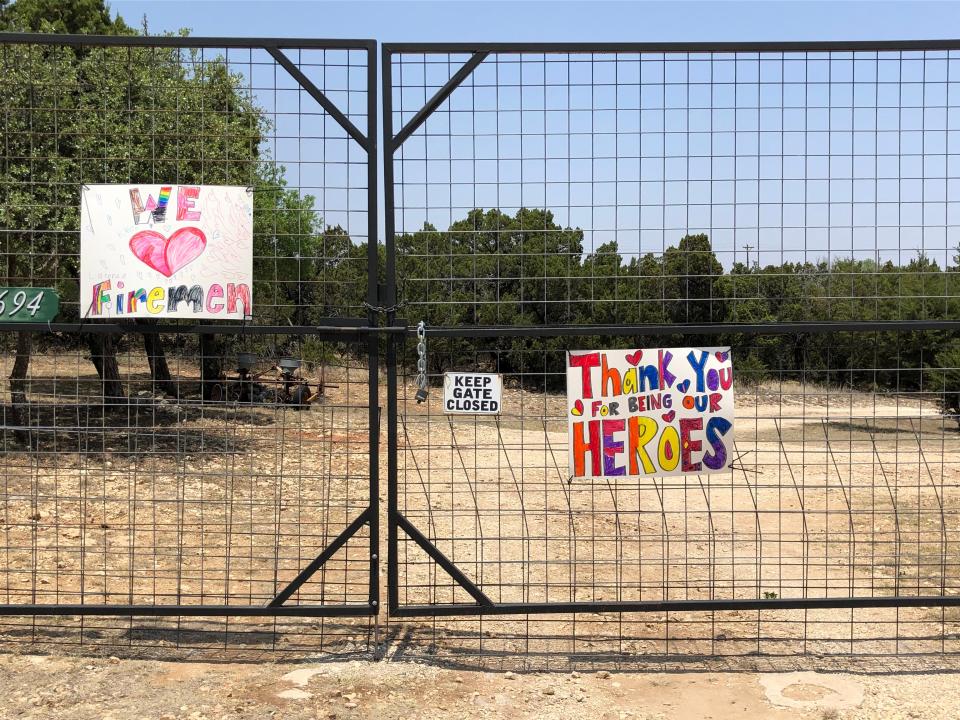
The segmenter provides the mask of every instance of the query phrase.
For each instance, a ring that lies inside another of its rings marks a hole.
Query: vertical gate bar
[[[383,146],[385,272],[387,316],[387,325],[393,327],[396,322],[396,291],[394,193],[392,93],[392,71],[391,62],[392,52],[388,44],[381,47],[382,78]],[[387,342],[387,395],[388,487],[388,606],[391,613],[399,606],[398,575],[397,493],[398,471],[397,453],[398,449],[397,436],[397,346],[406,340],[401,333],[391,333]]]
[[[371,329],[379,325],[375,308],[378,304],[379,277],[377,179],[377,69],[376,40],[370,40],[366,48],[367,72],[366,92],[367,96],[367,222],[368,324]],[[368,362],[369,484],[369,575],[368,582],[370,607],[379,608],[379,447],[380,423],[379,382],[379,334],[371,330],[367,335]]]

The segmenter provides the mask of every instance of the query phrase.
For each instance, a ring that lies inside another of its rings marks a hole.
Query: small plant
[[[320,366],[333,363],[336,359],[336,355],[330,343],[321,342],[315,337],[306,337],[302,344],[302,354],[304,361],[312,366]]]
[[[960,425],[960,341],[952,340],[943,347],[935,356],[935,367],[926,369],[927,387],[940,395],[938,399],[943,414],[951,417]]]
[[[737,383],[746,387],[756,387],[763,383],[768,377],[768,369],[760,359],[753,354],[749,354],[741,358],[737,358],[735,368],[735,378]]]
[[[770,591],[764,591],[763,594],[763,598],[766,599],[776,599],[778,598],[778,594],[776,592]]]

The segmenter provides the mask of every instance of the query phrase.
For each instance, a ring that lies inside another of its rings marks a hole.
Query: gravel
[[[598,672],[514,673],[443,668],[406,661],[204,663],[105,658],[0,654],[0,718],[61,718],[73,720],[239,720],[279,718],[286,720],[354,720],[360,718],[420,720],[452,720],[456,718],[536,718],[558,720],[575,717],[603,720],[653,720],[678,719],[729,720],[750,717],[815,720],[857,720],[871,718],[912,720],[960,718],[960,685],[950,673],[894,674],[805,673],[794,683],[785,675],[761,675],[751,672],[622,672],[603,670]],[[831,688],[851,688],[860,703],[855,707],[833,708],[836,693]],[[772,705],[764,688],[775,685],[794,707]]]

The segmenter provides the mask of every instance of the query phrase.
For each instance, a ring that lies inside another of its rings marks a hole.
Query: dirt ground
[[[960,715],[960,688],[953,675],[960,652],[960,613],[954,608],[856,609],[550,615],[538,617],[389,619],[373,632],[367,619],[315,619],[283,626],[261,618],[62,622],[49,618],[0,620],[0,716],[186,720],[253,717],[326,718],[733,718],[953,718]],[[507,385],[504,416],[496,420],[442,415],[436,391],[424,405],[412,403],[413,386],[401,386],[398,495],[400,511],[495,602],[536,602],[959,594],[960,433],[946,424],[930,396],[874,394],[783,381],[737,389],[736,471],[721,476],[614,483],[571,483],[567,471],[564,397]],[[119,358],[132,402],[118,409],[98,407],[96,373],[81,353],[35,356],[29,391],[34,453],[6,433],[0,470],[0,603],[86,603],[263,606],[369,504],[367,371],[353,359],[330,363],[326,397],[306,412],[279,407],[208,408],[195,403],[189,382],[180,402],[151,392],[145,358],[130,351]],[[364,528],[287,602],[307,604],[366,604],[370,548]],[[410,540],[400,533],[400,605],[472,601]],[[195,378],[197,366],[177,359],[174,374]],[[386,468],[386,423],[381,416],[381,468]],[[380,562],[381,607],[385,604],[386,562]],[[0,377],[8,373],[11,357],[0,358]],[[387,557],[383,527],[378,556]]]
[[[217,664],[25,655],[0,656],[0,718],[69,718],[76,720],[219,720],[275,717],[296,720],[373,718],[439,720],[459,718],[537,718],[559,720],[578,717],[608,720],[727,720],[735,718],[805,719],[922,718],[951,720],[960,714],[960,688],[953,674],[862,675],[803,673],[556,673],[521,674],[451,670],[409,662],[368,662]]]

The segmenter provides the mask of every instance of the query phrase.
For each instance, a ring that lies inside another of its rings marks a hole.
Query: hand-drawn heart
[[[716,357],[721,363],[726,362],[729,356],[729,351],[724,352],[716,352],[715,355]]]
[[[667,413],[662,414],[662,419],[669,423],[673,421],[676,415],[675,410],[671,410]]]
[[[634,353],[626,355],[626,359],[628,363],[635,366],[639,363],[641,359],[643,354],[642,350],[636,350]]]
[[[575,416],[581,416],[583,413],[583,405],[582,400],[579,399],[575,401],[574,406],[571,411],[571,414]]]
[[[129,245],[134,255],[146,265],[169,277],[201,255],[206,245],[206,237],[202,231],[194,227],[185,227],[177,230],[168,238],[153,230],[140,231],[131,237]]]
[[[677,390],[681,393],[686,393],[689,388],[691,383],[690,378],[677,385]]]

